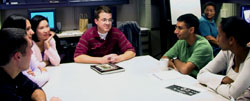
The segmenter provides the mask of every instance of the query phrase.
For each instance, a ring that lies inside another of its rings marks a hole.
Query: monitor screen
[[[56,24],[55,17],[55,9],[30,9],[28,13],[29,13],[29,17],[31,20],[34,16],[39,15],[46,17],[48,20],[49,25],[50,29],[55,31],[56,30],[56,26],[55,22]]]
[[[242,6],[241,9],[241,15],[242,19],[243,19],[249,23],[250,23],[250,5],[246,5],[248,6]]]

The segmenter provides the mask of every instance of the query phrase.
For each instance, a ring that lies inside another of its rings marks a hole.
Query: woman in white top
[[[55,41],[53,38],[53,37],[55,33],[51,32],[48,23],[48,19],[42,16],[38,15],[36,16],[34,16],[31,20],[32,30],[35,32],[33,36],[32,35],[33,44],[32,49],[33,53],[31,57],[31,62],[30,66],[33,71],[35,75],[43,75],[42,72],[38,71],[39,70],[43,71],[47,71],[45,67],[49,65],[59,65],[60,63],[60,58],[56,48]],[[45,76],[36,76],[36,78],[29,77],[32,79],[39,79],[39,81],[36,81],[39,86],[41,86],[45,84],[49,79],[49,75]]]
[[[203,84],[212,89],[223,96],[227,98],[233,97],[235,99],[241,95],[250,85],[250,51],[249,53],[250,48],[245,45],[249,42],[250,42],[250,28],[248,23],[242,19],[234,16],[235,17],[231,17],[223,19],[218,28],[218,33],[219,31],[217,38],[218,43],[222,50],[219,54],[202,69],[200,71],[198,74],[197,78],[200,83]],[[219,72],[223,71],[226,70],[226,74],[222,75],[218,74]]]
[[[32,58],[31,57],[32,67],[45,67],[49,65],[51,65],[55,66],[60,64],[60,57],[56,48],[56,44],[54,38],[52,37],[56,34],[54,32],[50,31],[49,25],[48,23],[48,19],[42,16],[39,15],[35,16],[31,19],[32,29],[33,29],[35,33],[32,38],[34,42],[34,44],[32,48],[34,54]]]

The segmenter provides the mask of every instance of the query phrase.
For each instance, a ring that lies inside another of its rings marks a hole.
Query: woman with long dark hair
[[[48,19],[42,16],[38,15],[36,16],[35,16],[31,19],[32,31],[33,29],[35,33],[32,38],[32,39],[35,43],[32,48],[33,49],[33,53],[35,56],[36,57],[31,59],[33,60],[32,66],[35,66],[43,68],[49,65],[51,65],[55,66],[60,64],[60,57],[56,48],[56,43],[53,37],[55,34],[54,32],[50,31],[49,25],[48,23]]]
[[[219,32],[217,39],[219,47],[222,49],[214,59],[210,62],[202,69],[200,71],[198,74],[197,78],[199,82],[216,91],[217,93],[222,95],[228,98],[232,97],[235,99],[241,95],[250,85],[250,72],[249,74],[250,68],[250,48],[246,46],[249,41],[250,43],[250,33],[249,35],[250,29],[249,24],[244,20],[238,17],[235,16],[227,18],[223,19],[222,20],[218,28],[218,32]],[[226,70],[226,74],[224,75],[219,74],[219,72],[223,71]]]

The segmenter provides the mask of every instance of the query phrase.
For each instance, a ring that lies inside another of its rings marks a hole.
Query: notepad
[[[125,70],[125,69],[121,67],[114,64],[98,64],[96,65],[91,65],[91,69],[95,70],[97,73],[102,74],[108,74],[120,72],[124,72]]]

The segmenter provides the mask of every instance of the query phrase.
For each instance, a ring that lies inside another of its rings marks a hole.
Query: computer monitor
[[[34,16],[39,15],[46,17],[48,20],[49,26],[51,30],[56,31],[56,24],[55,13],[55,9],[51,8],[49,9],[29,9],[28,12],[29,17],[31,20]]]
[[[242,19],[243,19],[249,23],[250,23],[250,5],[245,5],[241,6],[241,15]]]

